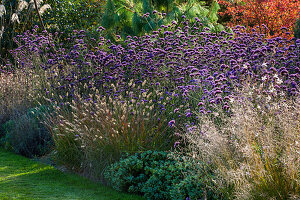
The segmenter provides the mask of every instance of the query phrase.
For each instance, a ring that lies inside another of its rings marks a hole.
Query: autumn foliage
[[[242,25],[246,26],[250,30],[259,26],[259,31],[263,33],[267,34],[267,37],[272,38],[280,36],[287,38],[293,38],[293,27],[295,24],[297,18],[299,18],[300,12],[300,0],[236,0],[232,1],[224,0],[219,0],[219,3],[226,7],[225,11],[221,12],[220,15],[228,15],[232,18],[228,23],[229,26]]]

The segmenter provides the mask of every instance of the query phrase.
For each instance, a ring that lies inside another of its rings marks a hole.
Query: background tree
[[[96,31],[99,26],[100,26],[101,22],[101,18],[103,13],[104,1],[92,0],[47,0],[46,2],[51,5],[52,9],[48,11],[46,15],[43,18],[45,25],[47,30],[53,33],[58,32],[64,32],[60,35],[61,41],[69,37],[73,30],[85,30],[87,35],[92,35],[92,37],[95,37]]]
[[[224,12],[220,13],[222,16],[227,15],[231,16],[231,19],[228,23],[229,26],[244,25],[250,30],[259,26],[259,31],[263,33],[267,34],[268,37],[272,37],[283,36],[287,38],[293,38],[293,28],[300,13],[300,1],[290,0],[236,0],[232,1],[226,0],[219,0],[220,4],[225,5],[226,9]],[[263,23],[266,27],[265,29],[261,26]],[[287,31],[290,33],[287,35],[283,34]],[[280,28],[285,27],[284,30]]]

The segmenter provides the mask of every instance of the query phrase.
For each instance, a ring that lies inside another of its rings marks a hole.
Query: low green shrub
[[[52,141],[52,137],[50,133],[46,127],[42,122],[45,116],[45,113],[49,112],[49,108],[45,106],[41,106],[28,110],[24,115],[15,116],[9,121],[2,125],[2,129],[5,135],[2,139],[2,143],[7,149],[11,149],[17,153],[27,157],[41,156],[49,152],[51,147],[53,143]]]
[[[118,162],[110,166],[105,172],[105,176],[116,190],[144,195],[146,199],[156,200],[179,199],[185,199],[189,197],[191,199],[200,199],[206,196],[210,199],[220,199],[218,195],[213,193],[213,191],[208,191],[206,176],[210,175],[208,174],[201,177],[198,175],[185,178],[184,174],[190,173],[194,165],[186,160],[174,157],[172,153],[160,151],[148,151],[140,153],[136,153],[132,155],[127,154]],[[197,165],[200,167],[203,165],[199,164]]]
[[[8,141],[8,135],[7,133],[11,130],[12,130],[15,124],[13,120],[10,120],[0,126],[0,146],[6,148],[4,149],[12,150],[11,146]]]
[[[208,178],[209,174],[205,175],[203,174],[202,176],[196,175],[192,175],[185,177],[182,181],[175,185],[174,186],[172,190],[170,191],[170,195],[172,200],[183,200],[188,199],[192,200],[203,199],[203,197],[207,197],[205,198],[210,200],[217,199],[221,199],[221,196],[217,192],[207,188],[209,188],[209,182],[207,186]]]

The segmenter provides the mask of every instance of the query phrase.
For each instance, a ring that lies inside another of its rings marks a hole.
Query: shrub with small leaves
[[[7,122],[0,126],[0,146],[5,148],[6,149],[12,150],[12,146],[9,144],[8,139],[8,134],[5,134],[9,132],[9,130],[13,129],[14,125],[15,125],[13,120],[11,120],[7,121]]]
[[[173,157],[173,153],[160,151],[145,151],[147,152],[137,153],[133,155],[126,154],[126,156],[106,170],[105,176],[116,190],[144,195],[146,199],[156,200],[179,199],[185,199],[191,196],[190,198],[202,198],[208,193],[213,200],[213,192],[206,192],[205,181],[205,176],[201,177],[192,177],[191,180],[185,179],[184,173],[190,172],[192,164],[182,158],[177,158]],[[201,163],[198,167],[202,167]],[[221,198],[214,198],[219,199]]]
[[[96,31],[101,22],[102,12],[103,14],[103,9],[105,1],[89,0],[47,0],[52,9],[47,12],[44,16],[43,19],[48,31],[52,33],[59,32],[64,32],[60,36],[60,44],[62,41],[65,47],[69,44],[68,43],[67,39],[74,30],[85,30],[88,36],[97,38],[99,36]]]
[[[203,199],[203,197],[207,197],[205,198],[211,200],[218,199],[223,199],[219,193],[211,189],[209,189],[209,185],[212,183],[208,184],[207,185],[208,176],[211,176],[211,174],[204,175],[203,173],[203,176],[195,175],[190,175],[184,178],[180,183],[176,184],[170,192],[171,199],[178,199],[182,200],[187,199],[194,200]]]
[[[105,176],[112,184],[115,189],[122,191],[133,192],[133,193],[142,194],[142,190],[145,183],[149,180],[153,173],[155,169],[156,169],[160,166],[164,166],[168,165],[171,161],[169,159],[167,163],[167,158],[168,152],[162,152],[148,151],[141,153],[137,153],[133,155],[126,154],[123,159],[120,160],[120,162],[114,164],[105,172]]]

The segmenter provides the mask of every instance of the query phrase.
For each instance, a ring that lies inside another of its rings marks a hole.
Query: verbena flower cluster
[[[0,119],[7,127],[12,126],[10,113],[23,109],[21,116],[27,116],[27,107],[39,105],[52,108],[43,112],[47,116],[43,122],[49,128],[55,147],[55,160],[68,168],[98,180],[102,180],[104,170],[111,164],[121,159],[124,153],[132,154],[149,150],[162,151],[176,149],[189,156],[196,170],[184,174],[188,177],[176,187],[179,195],[187,199],[197,195],[197,199],[208,195],[206,189],[200,194],[191,192],[201,186],[200,181],[204,184],[214,182],[209,187],[218,185],[214,190],[218,192],[224,189],[225,196],[240,194],[238,183],[227,189],[227,184],[234,180],[229,174],[238,175],[243,164],[260,163],[256,166],[247,165],[251,172],[259,174],[246,181],[247,172],[242,174],[245,180],[241,190],[258,191],[259,196],[266,187],[280,195],[286,191],[298,189],[297,162],[299,145],[296,140],[298,112],[291,112],[298,109],[299,88],[300,74],[300,39],[287,39],[279,37],[268,39],[262,34],[255,32],[247,33],[246,28],[241,25],[215,34],[197,19],[192,23],[182,15],[183,22],[166,25],[148,35],[140,36],[128,36],[125,41],[121,40],[116,44],[105,38],[105,28],[98,27],[100,38],[92,38],[83,30],[74,30],[69,38],[61,37],[61,33],[37,32],[38,27],[14,38],[19,47],[11,52],[15,62],[0,68],[0,96],[6,97],[0,104]],[[38,132],[29,127],[41,122],[27,120],[28,133],[35,136]],[[236,153],[243,151],[244,147],[253,148],[252,155],[246,157]],[[261,176],[266,170],[260,167],[270,163],[271,175]],[[273,179],[277,183],[290,183],[291,177],[296,180],[288,187],[273,183]],[[11,134],[23,127],[24,119],[20,118],[19,128],[10,130]],[[16,101],[6,105],[5,99],[18,97]],[[163,172],[158,177],[168,176],[175,168],[171,167],[171,171]],[[217,178],[202,177],[203,173],[207,175],[213,172]],[[200,162],[204,164],[205,171],[197,169]],[[157,183],[157,177],[153,176],[149,184]],[[284,105],[290,101],[292,106],[284,110]],[[18,140],[12,140],[11,144],[18,146]],[[27,144],[41,145],[28,140]],[[152,199],[152,192],[144,191]],[[267,151],[272,147],[274,151]]]
[[[265,39],[262,34],[254,33],[246,33],[244,27],[240,26],[235,27],[232,32],[223,31],[217,34],[211,32],[198,21],[191,25],[187,19],[178,27],[176,23],[166,26],[162,26],[158,31],[154,31],[151,35],[128,37],[122,44],[114,44],[103,37],[97,38],[88,38],[83,30],[74,32],[73,36],[67,39],[70,48],[66,49],[58,39],[57,34],[53,35],[47,33],[39,34],[34,30],[20,35],[15,40],[20,46],[12,52],[19,66],[25,69],[29,68],[45,72],[49,86],[44,89],[45,94],[49,94],[55,91],[55,94],[60,95],[61,103],[71,102],[79,94],[87,100],[93,100],[94,98],[90,89],[94,88],[98,89],[101,96],[110,96],[116,100],[121,94],[132,101],[139,99],[140,103],[149,101],[149,98],[138,98],[147,92],[152,92],[151,99],[155,104],[154,108],[155,112],[164,113],[168,116],[169,120],[182,119],[191,119],[195,117],[193,111],[209,113],[212,107],[217,104],[222,106],[224,110],[230,110],[230,101],[233,89],[242,86],[246,83],[260,83],[270,95],[283,92],[293,96],[299,93],[300,63],[300,39],[287,40],[279,37],[272,39]],[[103,31],[104,27],[99,27],[99,32]]]

